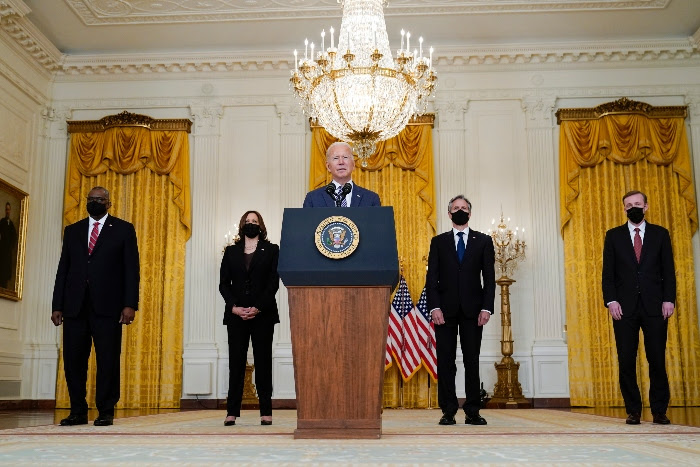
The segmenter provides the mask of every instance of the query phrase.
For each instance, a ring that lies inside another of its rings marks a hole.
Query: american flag
[[[419,319],[408,290],[407,286],[403,289],[402,305],[401,314],[403,318],[403,342],[401,356],[401,371],[403,380],[407,381],[420,369],[421,361],[419,327]],[[396,295],[402,292],[400,288]]]
[[[392,359],[389,342],[387,338],[386,350],[385,359],[385,371],[392,366]]]
[[[436,342],[434,324],[430,318],[429,310],[427,308],[426,288],[424,287],[416,307],[419,324],[420,347],[421,359],[424,366],[434,381],[437,381],[437,369]]]
[[[401,357],[401,351],[403,343],[403,331],[402,329],[403,317],[408,311],[401,313],[405,308],[403,297],[408,296],[408,301],[410,302],[407,285],[403,276],[401,276],[398,289],[392,301],[389,319],[387,346],[387,350],[393,357],[400,367]],[[385,369],[388,367],[385,359]]]

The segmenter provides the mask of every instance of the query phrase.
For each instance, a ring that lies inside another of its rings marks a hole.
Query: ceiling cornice
[[[67,0],[68,4],[85,25],[94,26],[133,24],[158,24],[190,22],[225,22],[300,18],[309,19],[338,17],[341,9],[336,0],[260,0],[253,2],[242,0],[222,0],[208,3],[189,0],[168,0],[166,10],[160,2],[139,2],[137,7],[126,1],[110,2],[99,0]],[[426,0],[390,0],[385,10],[386,16],[521,13],[576,11],[644,10],[666,8],[670,0],[534,0],[512,0],[505,2],[490,0],[474,0],[461,2]]]
[[[446,65],[470,68],[481,66],[535,66],[542,68],[573,64],[592,66],[629,65],[644,67],[688,63],[695,65],[700,64],[700,51],[697,44],[689,39],[680,40],[640,42],[630,41],[619,41],[607,43],[595,42],[584,42],[556,45],[546,44],[490,46],[480,47],[445,47],[440,49],[440,55],[435,57],[436,66]],[[129,75],[142,78],[146,75],[180,75],[184,73],[253,72],[282,70],[286,71],[293,67],[293,59],[289,54],[276,51],[237,53],[199,53],[91,55],[65,56],[61,66],[54,72],[59,76]]]
[[[698,29],[689,39],[691,43],[696,49],[700,49],[700,29]]]
[[[15,15],[22,17],[26,15],[31,12],[30,8],[20,0],[0,0],[0,18],[7,16]]]
[[[45,72],[54,73],[59,69],[63,54],[25,17],[31,10],[20,0],[0,0],[0,27],[9,37],[12,42],[29,57],[31,62],[37,65]]]

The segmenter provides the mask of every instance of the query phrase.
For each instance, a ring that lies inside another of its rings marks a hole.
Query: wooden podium
[[[294,438],[331,438],[335,439],[380,438],[384,365],[391,291],[398,281],[398,261],[392,208],[316,208],[312,209],[285,209],[278,271],[288,290],[288,295],[297,405],[297,427]],[[320,223],[332,216],[341,216],[351,220],[358,228],[360,239],[356,250],[346,258],[332,259],[320,254],[313,238]]]

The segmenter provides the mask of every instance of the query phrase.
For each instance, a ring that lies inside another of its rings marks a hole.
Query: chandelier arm
[[[347,120],[343,112],[339,102],[337,92],[335,86],[333,88],[333,94],[334,102],[338,116],[341,118],[346,128],[352,130],[352,133],[357,133],[357,129],[356,131]],[[334,135],[335,136],[339,138],[338,136]]]

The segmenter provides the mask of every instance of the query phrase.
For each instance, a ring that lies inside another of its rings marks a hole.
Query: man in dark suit
[[[623,196],[623,205],[629,221],[606,232],[603,255],[602,285],[604,301],[612,317],[618,357],[620,386],[628,415],[626,424],[640,424],[642,402],[636,376],[636,363],[640,328],[644,335],[646,356],[649,366],[650,390],[649,395],[653,422],[657,424],[670,424],[666,412],[670,398],[670,393],[665,364],[668,318],[674,314],[676,294],[675,270],[669,231],[663,227],[646,222],[643,217],[648,209],[646,194],[632,190]]]
[[[64,368],[71,406],[70,415],[59,423],[64,426],[87,424],[86,386],[88,363],[92,343],[95,347],[97,371],[96,380],[96,404],[99,414],[93,424],[97,426],[113,425],[114,408],[120,397],[120,361],[122,326],[132,324],[138,307],[139,289],[139,257],[135,230],[132,224],[107,214],[111,205],[109,193],[105,188],[95,187],[87,195],[87,209],[90,216],[65,228],[62,249],[55,280],[51,319],[56,327],[64,323],[63,336]]]
[[[352,182],[351,176],[355,165],[351,147],[346,142],[333,142],[326,151],[326,165],[333,178],[334,195],[329,194],[326,186],[308,192],[303,203],[303,207],[336,207],[336,198],[341,200],[341,207],[358,207],[381,206],[379,197],[376,193],[358,186]],[[349,182],[352,190],[343,195],[343,186]]]
[[[453,228],[449,231],[433,237],[430,246],[426,284],[428,306],[435,327],[438,380],[438,402],[443,414],[439,425],[455,425],[455,415],[459,408],[455,387],[456,365],[456,343],[458,332],[464,361],[466,401],[462,407],[466,415],[465,424],[486,425],[486,420],[478,414],[481,404],[480,395],[479,358],[483,327],[493,314],[495,295],[494,246],[490,236],[470,229],[468,223],[472,207],[470,202],[461,194],[451,199],[448,205],[448,214],[452,221]]]

